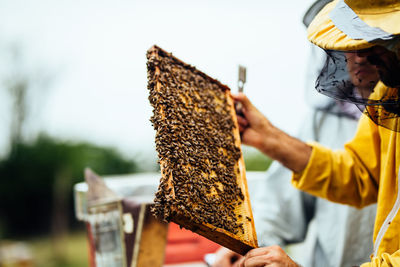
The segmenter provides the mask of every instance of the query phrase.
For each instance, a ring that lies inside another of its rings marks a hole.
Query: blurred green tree
[[[117,174],[137,171],[137,165],[131,160],[124,159],[118,152],[111,148],[104,148],[88,143],[75,143],[62,141],[43,135],[39,135],[32,127],[40,124],[40,112],[46,97],[46,93],[49,86],[53,81],[54,75],[36,66],[32,66],[24,53],[21,44],[16,43],[11,45],[10,49],[3,55],[8,67],[0,72],[0,85],[8,94],[11,105],[9,135],[9,151],[0,162],[0,237],[12,237],[50,233],[54,236],[65,234],[69,227],[74,224],[73,207],[72,189],[74,184],[82,181],[84,167],[90,167],[102,174]]]
[[[106,148],[87,143],[74,143],[60,141],[41,134],[34,143],[28,144],[23,142],[14,144],[13,151],[9,156],[0,162],[0,216],[3,228],[3,237],[10,237],[32,235],[48,233],[58,227],[64,223],[74,225],[72,189],[75,183],[83,181],[83,171],[85,167],[90,167],[102,174],[110,174],[131,173],[137,171],[137,165],[131,160],[124,159],[118,152],[111,148]],[[65,215],[58,215],[58,211],[68,213]]]

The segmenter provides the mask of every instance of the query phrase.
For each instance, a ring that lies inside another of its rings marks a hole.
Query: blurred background
[[[247,66],[247,81],[244,90],[256,106],[276,125],[291,134],[295,133],[305,112],[304,89],[307,83],[306,68],[310,44],[306,38],[306,31],[300,20],[313,0],[291,1],[213,1],[209,0],[201,1],[156,1],[42,0],[0,0],[0,249],[0,257],[15,251],[31,259],[35,266],[87,266],[87,253],[84,226],[74,218],[72,190],[74,184],[83,181],[83,170],[87,165],[101,175],[158,171],[153,129],[149,120],[152,110],[148,100],[146,64],[146,52],[154,43],[229,86],[233,92],[237,91],[237,69],[239,64]],[[270,160],[251,148],[243,147],[247,170],[267,170]]]

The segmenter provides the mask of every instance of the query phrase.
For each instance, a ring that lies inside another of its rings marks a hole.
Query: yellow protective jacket
[[[377,125],[364,115],[360,121],[356,135],[353,140],[346,144],[344,150],[334,151],[330,150],[316,143],[309,143],[313,148],[310,160],[304,171],[293,175],[292,183],[298,188],[314,195],[328,199],[332,201],[347,204],[361,208],[372,203],[378,202],[374,230],[374,251],[371,257],[371,262],[363,264],[362,267],[400,266],[400,211],[400,189],[399,173],[400,161],[400,134]]]

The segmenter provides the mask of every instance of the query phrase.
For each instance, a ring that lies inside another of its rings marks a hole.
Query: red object
[[[88,254],[89,266],[92,267],[96,267],[95,256],[95,247],[94,240],[92,232],[90,223],[86,223],[86,226],[88,238],[87,237],[88,245]]]
[[[204,261],[204,254],[215,252],[220,246],[220,245],[186,229],[180,229],[180,226],[174,223],[170,223],[168,231],[166,251],[165,264]]]

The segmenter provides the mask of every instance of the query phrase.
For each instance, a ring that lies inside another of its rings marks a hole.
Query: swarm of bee
[[[199,71],[194,67],[184,63],[160,49],[148,50],[147,57],[149,100],[154,109],[151,121],[156,131],[156,148],[162,173],[159,188],[154,201],[153,215],[168,222],[176,215],[184,216],[196,223],[208,223],[215,227],[221,228],[233,233],[243,233],[243,223],[238,223],[239,216],[234,213],[235,206],[244,200],[244,196],[236,180],[239,172],[237,162],[241,156],[241,150],[235,143],[233,131],[236,126],[233,120],[230,106],[226,100],[229,96],[225,91],[230,89]]]

